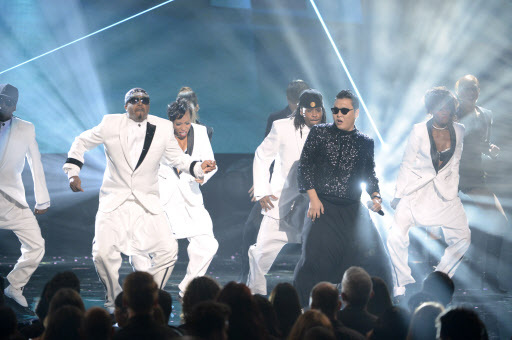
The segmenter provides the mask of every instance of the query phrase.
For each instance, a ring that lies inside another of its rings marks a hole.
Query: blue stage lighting
[[[311,3],[316,13],[319,20],[322,25],[335,52],[348,77],[351,84],[360,100],[362,106],[366,114],[369,119],[371,124],[381,143],[385,146],[386,144],[377,128],[377,127],[367,108],[365,103],[346,65],[325,23],[316,5],[314,0],[310,0]]]
[[[82,37],[60,46],[54,49],[16,65],[5,70],[0,72],[0,75],[33,61],[66,47],[83,40],[111,28],[128,21],[134,18],[151,11],[174,1],[175,0],[167,0],[167,1],[140,12],[127,18],[126,18],[108,26],[100,29],[94,32]]]

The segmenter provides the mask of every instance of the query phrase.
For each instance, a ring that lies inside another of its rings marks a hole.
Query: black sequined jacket
[[[355,129],[351,131],[340,130],[333,123],[316,125],[310,131],[301,155],[298,171],[298,181],[300,191],[305,192],[310,189],[315,189],[319,197],[324,197],[347,200],[359,201],[361,196],[361,182],[366,183],[366,191],[370,194],[380,191],[374,169],[374,141],[368,136]]]

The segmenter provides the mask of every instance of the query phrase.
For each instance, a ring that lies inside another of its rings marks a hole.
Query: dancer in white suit
[[[213,234],[213,227],[211,218],[204,206],[202,194],[199,185],[204,185],[213,175],[217,169],[205,175],[203,179],[198,179],[175,168],[167,162],[163,162],[160,167],[159,174],[159,182],[161,201],[174,238],[179,239],[187,238],[189,242],[187,249],[189,260],[185,277],[179,285],[179,295],[182,297],[190,281],[198,276],[204,276],[218,248],[218,243]],[[206,126],[191,123],[191,113],[193,109],[186,99],[178,97],[177,101],[169,105],[167,109],[169,120],[173,122],[174,134],[181,149],[194,160],[199,161],[203,159],[214,160],[214,155],[210,144]]]
[[[444,87],[437,87],[428,91],[425,96],[425,104],[427,111],[434,117],[426,122],[416,124],[411,132],[400,169],[396,185],[395,197],[391,204],[396,210],[388,237],[387,244],[393,266],[394,296],[405,295],[406,285],[415,282],[408,264],[409,229],[413,226],[441,226],[445,240],[448,245],[436,269],[447,274],[451,277],[455,272],[470,244],[470,232],[465,212],[458,194],[459,176],[459,166],[463,144],[464,126],[453,122],[457,105],[455,97]]]
[[[29,306],[23,294],[23,289],[38,266],[44,255],[44,240],[41,235],[39,226],[25,199],[25,192],[21,175],[27,158],[33,177],[35,198],[36,202],[34,214],[44,214],[50,205],[50,199],[46,185],[44,172],[36,139],[34,126],[30,123],[13,116],[18,100],[18,89],[10,84],[1,84],[0,89],[0,223],[0,229],[11,230],[15,233],[21,244],[21,255],[12,271],[8,274],[7,279],[10,284],[4,291],[6,296],[13,299],[24,308]]]
[[[309,200],[299,192],[297,180],[297,172],[300,156],[311,127],[319,123],[325,123],[325,112],[322,100],[322,96],[317,90],[309,89],[301,93],[298,106],[293,117],[274,121],[270,132],[256,151],[253,166],[254,195],[261,205],[263,217],[256,242],[248,250],[250,267],[247,283],[253,294],[267,295],[267,283],[265,277],[280,251],[288,243],[301,243],[302,229]],[[275,161],[274,170],[271,181],[269,167]]]
[[[118,281],[119,275],[118,271],[122,261],[120,253],[132,256],[132,264],[135,270],[145,269],[152,275],[160,288],[164,287],[173,269],[177,256],[177,244],[168,227],[159,195],[158,180],[158,171],[161,160],[165,160],[182,171],[190,173],[199,178],[215,168],[215,161],[205,161],[201,164],[182,152],[174,138],[172,124],[167,120],[155,116],[149,115],[149,96],[146,91],[140,88],[134,88],[125,95],[125,104],[126,114],[113,114],[104,116],[101,124],[77,136],[68,154],[68,158],[63,168],[69,177],[71,189],[75,192],[83,191],[78,175],[84,161],[84,153],[100,144],[104,144],[107,166],[100,191],[99,208],[96,218],[92,255],[97,272],[106,289],[106,307],[113,311],[115,297],[122,291]],[[138,259],[150,259],[151,265],[148,269],[145,260]]]

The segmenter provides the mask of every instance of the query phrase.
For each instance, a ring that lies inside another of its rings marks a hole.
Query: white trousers
[[[300,243],[301,232],[288,225],[282,220],[272,218],[268,216],[264,216],[261,224],[256,243],[250,247],[248,252],[250,268],[247,283],[253,294],[267,295],[267,284],[265,276],[267,274],[280,251],[287,243]]]
[[[184,279],[183,279],[179,285],[180,295],[182,297],[188,285],[195,277],[204,276],[218,248],[218,243],[212,234],[204,234],[202,235],[198,235],[188,238],[189,243],[187,250],[189,261]]]
[[[45,242],[41,235],[40,228],[34,215],[30,209],[22,206],[4,193],[0,191],[0,229],[7,230],[12,230],[18,238],[21,244],[21,256],[18,260],[12,271],[8,274],[7,279],[14,288],[21,288],[25,286],[34,272],[37,268],[45,253]]]
[[[149,212],[137,200],[127,200],[115,210],[107,213],[99,211],[96,216],[95,231],[92,251],[93,259],[98,275],[106,290],[106,296],[105,307],[114,307],[114,301],[117,295],[122,291],[119,281],[119,269],[122,263],[121,253],[129,255],[131,264],[135,270],[146,271],[153,275],[155,281],[160,288],[164,287],[173,270],[177,257],[178,246],[169,229],[164,213],[156,215]]]
[[[428,218],[434,223],[427,225],[418,223],[414,216],[415,202],[410,200],[406,197],[401,200],[398,205],[395,212],[392,225],[387,238],[387,245],[392,263],[393,267],[393,279],[395,288],[402,287],[415,281],[411,274],[411,270],[408,264],[409,230],[411,227],[419,225],[426,227],[431,226],[441,226],[447,246],[440,261],[435,271],[441,271],[452,277],[470,245],[471,233],[468,225],[468,221],[460,201],[457,197],[450,205],[445,207],[442,211],[433,212],[432,217]]]

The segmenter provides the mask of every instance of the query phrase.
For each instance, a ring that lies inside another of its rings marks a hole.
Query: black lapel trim
[[[147,154],[153,139],[156,129],[156,125],[153,125],[148,122],[147,123],[147,127],[145,139],[142,152],[135,168],[135,170],[138,168],[145,158]]]
[[[431,147],[430,150],[431,157],[433,166],[436,172],[437,174],[439,170],[439,154],[437,151],[437,149],[432,133],[433,118],[426,122]]]
[[[65,162],[66,163],[68,163],[76,165],[81,169],[83,165],[83,163],[78,160],[74,158],[67,158]]]
[[[187,148],[185,152],[185,153],[191,156],[193,151],[194,143],[194,133],[193,126],[191,126],[189,131],[187,135]],[[180,173],[178,172],[177,168],[173,167],[173,170],[178,177],[180,177]]]

